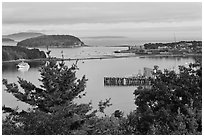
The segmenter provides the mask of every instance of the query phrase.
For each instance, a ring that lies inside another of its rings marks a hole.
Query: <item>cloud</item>
[[[164,39],[172,39],[174,31],[177,35],[177,36],[183,39],[190,39],[188,40],[196,39],[200,40],[202,36],[202,4],[197,2],[198,3],[177,3],[149,3],[129,3],[131,2],[124,3],[120,2],[114,3],[110,2],[106,3],[91,3],[93,2],[83,3],[79,2],[75,3],[40,3],[11,3],[13,2],[6,3],[4,2],[2,6],[2,33],[6,34],[25,31],[31,31],[41,32],[47,34],[68,34],[77,36],[91,41],[94,40],[98,41],[101,40],[114,40],[114,41],[131,39],[132,40],[140,41],[148,39],[150,40],[157,39],[155,40]]]
[[[115,37],[115,36],[119,37],[121,36],[128,37],[132,37],[136,36],[132,34],[156,33],[162,33],[166,32],[173,33],[171,32],[190,31],[194,31],[201,32],[201,28],[202,26],[201,22],[197,21],[187,21],[185,22],[172,22],[152,23],[142,22],[138,23],[132,22],[110,23],[87,23],[73,24],[53,25],[34,25],[27,24],[23,25],[23,24],[19,25],[11,24],[5,25],[5,27],[3,27],[3,34],[7,32],[12,32],[12,31],[16,32],[23,31],[27,31],[31,28],[36,31],[39,32],[43,31],[48,34],[70,34],[77,35],[81,37],[92,37],[111,36]]]
[[[129,3],[131,2],[123,3],[120,2],[116,3],[73,3],[67,2],[69,3],[3,3],[3,21],[2,19],[3,24],[30,24],[35,25],[44,24],[67,24],[90,23],[107,23],[130,22],[175,22],[191,20],[201,20],[201,15],[202,17],[201,10],[202,8],[200,3],[135,3]]]

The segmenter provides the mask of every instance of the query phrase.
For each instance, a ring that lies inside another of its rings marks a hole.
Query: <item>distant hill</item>
[[[2,46],[16,46],[17,44],[18,43],[14,40],[9,38],[2,38]]]
[[[19,32],[21,33],[17,33],[6,35],[1,36],[4,38],[14,39],[13,40],[17,41],[21,41],[26,39],[40,36],[44,35],[46,35],[42,33],[30,32]]]
[[[2,38],[2,42],[15,42],[15,40],[8,38]]]
[[[64,48],[77,47],[84,46],[84,43],[78,38],[74,36],[68,35],[44,35],[42,36],[36,37],[27,39],[19,42],[18,41],[17,46],[26,47],[66,47]]]

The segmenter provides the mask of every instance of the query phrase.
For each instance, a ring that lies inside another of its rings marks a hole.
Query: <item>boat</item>
[[[121,50],[116,50],[118,51],[114,51],[114,53],[121,53]]]
[[[30,68],[30,65],[27,63],[23,61],[22,61],[17,65],[15,66],[19,69],[24,68]]]

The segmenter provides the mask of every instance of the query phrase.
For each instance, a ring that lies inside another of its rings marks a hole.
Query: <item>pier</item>
[[[152,83],[151,82],[148,78],[132,77],[127,78],[125,77],[122,78],[118,77],[104,77],[104,86],[148,86]]]

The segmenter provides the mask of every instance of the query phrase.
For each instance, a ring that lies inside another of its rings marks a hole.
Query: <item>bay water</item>
[[[116,58],[106,59],[84,60],[79,60],[77,65],[79,69],[76,74],[78,79],[85,75],[88,80],[86,84],[86,88],[84,92],[86,92],[86,96],[80,99],[74,100],[78,103],[87,103],[91,101],[94,109],[97,109],[98,103],[99,101],[111,98],[111,102],[113,105],[105,110],[105,113],[109,114],[113,113],[116,109],[122,110],[126,114],[137,107],[134,104],[134,97],[133,92],[137,88],[133,86],[127,87],[108,87],[104,86],[104,77],[126,77],[138,74],[139,72],[143,73],[143,67],[153,68],[157,64],[161,70],[166,69],[173,69],[178,72],[178,66],[181,65],[187,66],[190,62],[194,62],[193,58],[171,57],[156,57],[148,58],[132,57],[130,58]],[[113,53],[117,50],[123,50],[127,47],[82,47],[78,48],[51,48],[51,56],[61,57],[63,53],[64,58],[82,58],[93,57],[112,56],[133,55],[132,53],[120,54]],[[2,74],[2,78],[7,79],[9,83],[13,82],[17,83],[17,77],[20,77],[38,86],[41,84],[38,79],[40,79],[39,66],[36,65],[31,67],[28,71],[20,71],[13,67],[9,69],[3,69]],[[6,86],[2,85],[2,105],[14,107],[19,107],[20,109],[24,109],[30,107],[26,104],[16,100],[11,94],[4,92]],[[76,61],[65,61],[66,65],[71,66]],[[46,49],[42,48],[40,50],[46,51]]]

